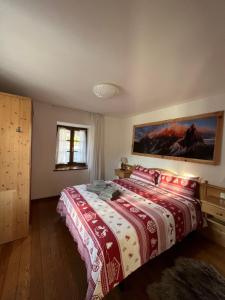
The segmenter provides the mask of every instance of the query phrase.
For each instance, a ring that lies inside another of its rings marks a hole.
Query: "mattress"
[[[176,243],[181,240],[192,231],[202,227],[203,219],[199,200],[193,198],[189,198],[142,181],[130,178],[125,179],[119,179],[107,182],[121,191],[121,195],[117,200],[111,201],[104,201],[98,198],[96,194],[87,191],[86,185],[80,185],[66,188],[62,191],[60,199],[58,203],[57,210],[61,216],[65,217],[66,223],[74,239],[77,243],[79,252],[86,265],[87,273],[88,288],[86,296],[86,300],[99,300],[131,273],[148,261],[168,249]]]

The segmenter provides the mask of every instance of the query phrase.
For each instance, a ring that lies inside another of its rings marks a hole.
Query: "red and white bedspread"
[[[81,185],[67,188],[62,191],[57,210],[61,215],[66,217],[66,223],[74,239],[78,244],[78,249],[86,264],[88,284],[88,288],[86,299],[96,300],[101,299],[115,286],[130,274],[150,259],[158,255],[186,236],[190,232],[202,226],[203,220],[199,201],[195,199],[187,198],[141,181],[129,178],[131,179],[120,179],[109,182],[123,192],[119,199],[112,201],[104,201],[99,199],[97,195],[86,190],[86,185]]]

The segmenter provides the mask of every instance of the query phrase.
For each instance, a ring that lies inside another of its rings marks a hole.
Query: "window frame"
[[[64,128],[70,130],[71,134],[70,135],[70,149],[69,162],[66,164],[59,164],[55,163],[55,170],[62,170],[81,169],[87,169],[88,167],[87,162],[85,163],[81,163],[73,162],[74,154],[74,142],[73,144],[74,138],[74,134],[76,130],[81,130],[85,131],[86,137],[86,157],[87,155],[87,150],[88,132],[88,128],[84,127],[71,126],[61,125],[57,124],[57,128],[56,134],[57,136],[59,128]],[[87,156],[86,159],[87,161]]]

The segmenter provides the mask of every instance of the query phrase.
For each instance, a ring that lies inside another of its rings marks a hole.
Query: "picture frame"
[[[219,111],[217,112],[209,113],[187,117],[173,119],[136,125],[133,126],[133,132],[132,147],[131,151],[133,155],[147,156],[151,157],[184,161],[208,164],[219,164],[221,155],[222,138],[223,134],[224,111]]]

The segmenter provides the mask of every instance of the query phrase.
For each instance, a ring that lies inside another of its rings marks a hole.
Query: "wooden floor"
[[[5,244],[0,246],[0,300],[7,300],[22,299],[41,300],[84,300],[87,286],[85,265],[81,259],[76,246],[63,222],[56,213],[56,209],[57,199],[46,199],[32,202],[31,209],[31,223],[30,234],[28,238]],[[132,274],[124,281],[123,285],[117,287],[105,297],[106,300],[139,299],[143,300],[148,299],[145,293],[147,284],[160,279],[161,273],[165,268],[172,266],[176,257],[181,256],[191,257],[205,261],[214,265],[225,277],[225,249],[208,241],[197,234],[192,234],[182,242],[178,244],[168,251],[150,262]]]

